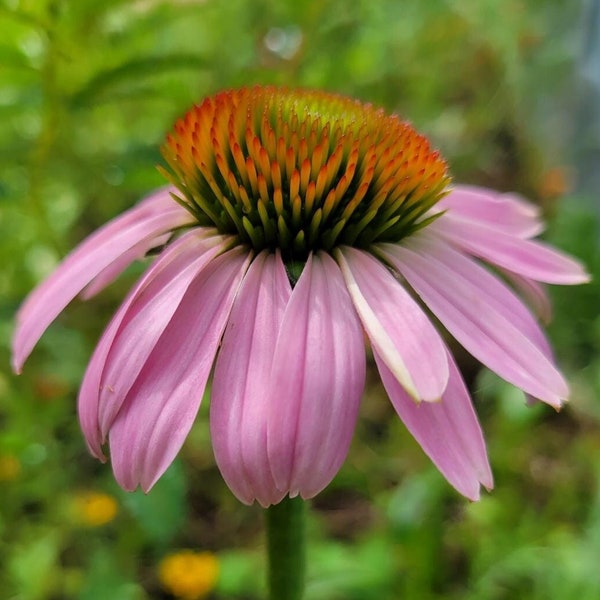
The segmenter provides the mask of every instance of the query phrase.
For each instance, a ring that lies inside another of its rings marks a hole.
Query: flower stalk
[[[300,497],[290,498],[286,496],[280,503],[270,506],[266,511],[266,522],[269,570],[268,574],[269,600],[300,600],[304,597],[305,575],[305,526],[306,504]]]

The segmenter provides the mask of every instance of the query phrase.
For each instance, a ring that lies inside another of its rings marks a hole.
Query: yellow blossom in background
[[[166,556],[159,565],[159,579],[164,589],[176,597],[188,600],[196,600],[203,597],[214,589],[218,578],[219,570],[219,563],[216,556],[208,552],[196,552],[189,550],[184,550]]]
[[[92,527],[98,527],[106,524],[114,519],[118,511],[118,506],[115,498],[107,494],[100,492],[84,492],[77,495],[73,502],[73,507],[74,515],[77,521],[85,525]]]
[[[17,478],[21,471],[21,464],[19,460],[13,455],[0,455],[0,481],[11,481]]]

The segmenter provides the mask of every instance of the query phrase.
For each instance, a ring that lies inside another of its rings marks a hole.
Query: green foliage
[[[521,394],[488,373],[479,374],[472,386],[487,437],[497,489],[472,506],[456,496],[405,432],[377,384],[367,388],[359,429],[348,462],[332,485],[315,500],[309,538],[307,600],[507,600],[511,598],[581,600],[600,598],[600,445],[600,322],[597,309],[600,296],[600,224],[576,197],[559,201],[549,173],[566,173],[568,120],[578,6],[555,0],[434,0],[428,1],[194,0],[2,0],[0,8],[0,365],[0,596],[22,600],[167,599],[156,574],[162,557],[183,547],[210,550],[219,556],[222,571],[214,599],[255,600],[264,595],[261,510],[236,503],[218,475],[210,450],[204,410],[180,458],[148,496],[118,492],[108,467],[88,457],[75,414],[77,387],[94,344],[136,273],[130,272],[87,305],[76,302],[46,334],[18,379],[9,372],[9,343],[15,313],[23,297],[84,236],[165,181],[154,167],[162,161],[158,148],[175,118],[204,96],[222,88],[257,83],[310,86],[346,93],[394,110],[410,119],[442,149],[456,179],[519,191],[553,210],[549,239],[582,258],[596,279],[588,286],[552,290],[556,314],[550,332],[558,356],[573,385],[572,404],[559,415],[544,406],[526,407]],[[73,511],[73,500],[90,491],[106,494],[116,502],[117,514],[104,524],[86,525]]]

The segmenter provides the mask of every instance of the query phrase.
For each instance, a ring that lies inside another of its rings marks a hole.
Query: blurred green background
[[[254,600],[263,596],[264,541],[260,508],[239,505],[221,480],[209,445],[206,402],[188,442],[173,467],[149,495],[124,493],[114,484],[109,466],[97,463],[88,455],[78,427],[75,408],[78,385],[96,340],[141,267],[134,268],[91,303],[74,302],[45,335],[19,378],[9,371],[9,350],[14,314],[25,295],[80,239],[164,182],[154,166],[162,161],[158,148],[175,119],[207,94],[248,83],[274,83],[321,88],[348,94],[400,113],[429,135],[448,159],[455,180],[521,192],[542,205],[550,224],[546,238],[583,259],[596,280],[579,288],[552,290],[556,313],[549,329],[559,361],[572,383],[572,402],[559,414],[544,406],[526,407],[521,393],[482,370],[464,355],[462,361],[488,441],[497,488],[473,505],[458,496],[434,469],[395,416],[374,374],[370,379],[350,457],[336,480],[311,504],[308,600],[550,599],[597,600],[600,596],[600,321],[598,317],[600,266],[597,202],[576,166],[594,144],[593,127],[584,111],[585,78],[579,75],[586,6],[564,0],[319,0],[103,0],[3,0],[0,11],[0,598],[15,600],[97,600],[193,598],[203,587],[188,574],[183,549],[211,553],[220,568],[215,588],[215,562],[193,554],[210,599]]]

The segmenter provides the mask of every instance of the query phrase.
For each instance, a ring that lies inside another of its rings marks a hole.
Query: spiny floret
[[[205,100],[177,121],[163,148],[163,154],[172,172],[166,174],[181,193],[177,200],[192,212],[202,225],[215,225],[221,232],[236,233],[256,249],[280,248],[285,255],[300,258],[317,249],[331,250],[335,245],[342,244],[365,247],[376,241],[398,241],[430,221],[429,211],[444,194],[449,179],[445,162],[410,124],[371,106],[342,96],[316,91],[257,86],[223,92]]]

